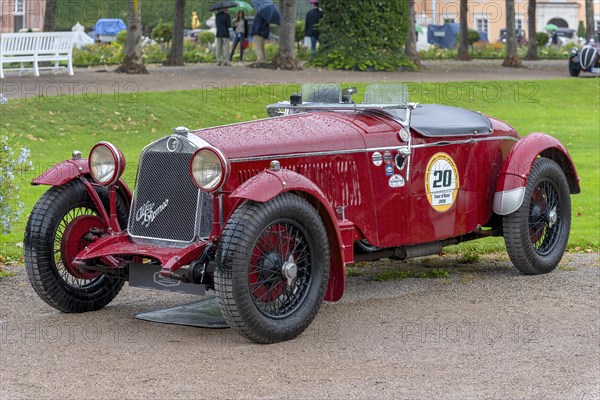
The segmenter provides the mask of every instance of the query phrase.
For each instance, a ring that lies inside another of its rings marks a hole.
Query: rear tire
[[[120,291],[124,283],[123,279],[100,273],[86,273],[74,269],[67,258],[74,257],[87,243],[82,229],[77,229],[84,224],[101,229],[105,228],[105,223],[98,217],[99,213],[80,180],[74,180],[62,186],[52,187],[42,195],[34,207],[28,221],[25,233],[24,244],[25,267],[30,283],[39,296],[49,305],[63,312],[77,313],[101,309],[109,303]],[[124,202],[118,198],[117,215],[122,228],[126,224],[128,212]],[[108,210],[108,191],[104,188],[96,188],[103,202]],[[66,237],[70,238],[67,242]]]
[[[511,260],[517,269],[525,274],[540,274],[550,272],[556,268],[564,253],[569,238],[571,219],[571,201],[568,183],[563,171],[555,161],[539,157],[532,166],[527,183],[523,202],[519,209],[503,218],[503,228],[506,247]]]
[[[231,327],[250,340],[260,343],[273,343],[293,339],[302,333],[314,319],[322,302],[328,281],[330,262],[329,247],[327,233],[318,213],[305,199],[286,192],[265,203],[248,201],[236,209],[227,223],[220,239],[216,257],[215,287],[222,314]]]

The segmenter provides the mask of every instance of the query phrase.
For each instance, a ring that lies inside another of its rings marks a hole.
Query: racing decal
[[[425,187],[428,200],[430,204],[436,211],[443,212],[451,208],[456,199],[459,187],[460,187],[458,171],[455,162],[448,154],[440,152],[433,155],[427,165],[425,179]]]
[[[394,163],[394,159],[393,155],[391,151],[385,151],[383,157],[383,159],[386,165],[390,165]]]
[[[372,161],[374,165],[378,167],[382,165],[383,161],[383,157],[381,153],[379,152],[374,152],[372,155]]]
[[[400,175],[396,174],[397,175],[392,175],[389,180],[389,186],[392,188],[400,188],[405,186],[405,182],[404,178]]]
[[[387,176],[391,176],[394,175],[394,166],[392,165],[386,165],[385,167],[385,171]]]

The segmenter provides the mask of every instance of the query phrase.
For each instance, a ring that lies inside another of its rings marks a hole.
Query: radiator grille
[[[179,136],[175,144],[171,136],[160,140],[152,144],[145,149],[140,157],[135,193],[128,226],[129,234],[135,238],[152,239],[162,241],[166,241],[175,246],[193,242],[202,237],[208,236],[212,227],[212,196],[198,189],[192,181],[189,170],[191,158],[197,148],[186,139]],[[167,149],[167,142],[171,148]]]

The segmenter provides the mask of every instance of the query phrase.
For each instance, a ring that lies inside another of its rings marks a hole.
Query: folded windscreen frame
[[[342,89],[338,83],[307,83],[301,85],[301,91],[303,102],[320,103],[342,103]]]

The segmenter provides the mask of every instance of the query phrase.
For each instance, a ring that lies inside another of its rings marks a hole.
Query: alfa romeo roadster
[[[83,312],[101,309],[117,295],[126,281],[131,285],[202,294],[206,288],[215,292],[222,314],[231,327],[250,340],[261,343],[285,342],[300,335],[314,318],[323,300],[334,302],[343,297],[346,266],[355,262],[388,258],[403,259],[440,253],[442,247],[489,236],[503,236],[513,265],[524,274],[550,273],[560,261],[569,237],[571,217],[571,194],[580,193],[579,178],[569,153],[557,139],[539,132],[521,138],[508,124],[480,113],[442,105],[409,103],[403,85],[368,87],[364,103],[353,103],[354,88],[342,90],[336,85],[306,85],[288,101],[266,106],[270,118],[238,124],[191,131],[181,126],[141,151],[133,193],[121,178],[126,162],[119,148],[107,142],[96,143],[85,160],[79,151],[33,180],[32,184],[51,186],[33,208],[25,233],[25,265],[32,287],[47,304],[63,312]]]

